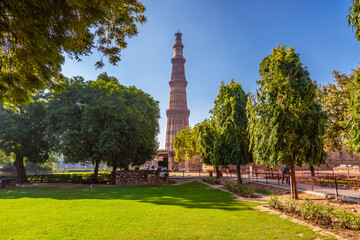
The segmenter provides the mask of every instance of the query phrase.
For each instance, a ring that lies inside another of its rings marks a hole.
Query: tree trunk
[[[20,184],[30,183],[27,178],[26,171],[24,167],[24,163],[23,156],[17,154],[16,157],[14,164],[15,168],[16,168],[17,182]]]
[[[311,165],[310,168],[312,178],[313,177],[315,177],[315,171],[314,166]]]
[[[292,164],[290,166],[290,179],[291,195],[292,199],[299,199],[298,196],[297,188],[296,183],[295,166],[296,165]]]
[[[216,168],[216,178],[219,179],[220,178],[219,173],[219,167],[218,166],[214,167]]]
[[[241,171],[240,166],[238,163],[236,166],[237,180],[237,182],[240,184],[242,184],[241,174],[240,169]]]
[[[116,173],[117,165],[115,161],[113,161],[113,169],[111,173],[111,184],[115,185],[116,183]]]
[[[98,172],[99,168],[100,160],[96,160],[95,165],[93,177],[93,183],[95,183],[95,185],[98,181]]]
[[[271,175],[272,178],[274,178],[273,169],[271,168],[269,168]]]

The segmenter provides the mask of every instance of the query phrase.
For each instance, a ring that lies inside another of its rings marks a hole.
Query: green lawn
[[[26,188],[0,189],[0,239],[222,239],[297,239],[299,234],[303,236],[298,239],[314,239],[319,236],[307,227],[301,226],[286,220],[282,220],[278,216],[250,209],[258,203],[238,202],[226,192],[211,188],[199,182],[195,182],[182,185],[174,185],[155,187],[142,186],[134,187],[96,187],[90,190],[88,186],[66,189],[45,187],[41,188]]]

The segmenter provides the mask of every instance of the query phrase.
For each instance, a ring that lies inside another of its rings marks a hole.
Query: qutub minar
[[[178,31],[175,35],[175,44],[173,45],[174,51],[174,56],[171,60],[172,64],[172,69],[171,80],[169,81],[170,89],[169,110],[168,108],[166,112],[167,118],[167,125],[166,136],[165,149],[168,150],[173,151],[173,139],[177,134],[177,132],[185,128],[189,125],[189,118],[190,112],[187,106],[187,98],[186,91],[187,83],[185,75],[185,71],[184,67],[185,61],[183,54],[182,34]]]

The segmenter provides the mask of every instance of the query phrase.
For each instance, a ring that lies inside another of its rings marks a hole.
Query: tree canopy
[[[197,139],[198,135],[197,127],[196,125],[193,129],[189,126],[188,125],[185,129],[178,131],[176,138],[175,136],[173,142],[173,147],[175,152],[175,156],[174,158],[175,162],[178,162],[184,160],[190,160],[195,156],[199,154]]]
[[[352,5],[349,9],[348,21],[348,25],[352,27],[353,30],[355,30],[355,36],[356,40],[360,41],[360,1],[358,0],[353,0],[353,4]]]
[[[65,55],[80,61],[82,56],[88,56],[94,49],[100,53],[101,59],[95,63],[97,68],[104,65],[102,57],[107,57],[110,63],[115,65],[120,59],[121,50],[126,48],[126,38],[137,35],[137,23],[143,24],[146,20],[144,14],[145,8],[141,1],[135,0],[108,0],[104,1],[92,0],[83,1],[71,0],[50,0],[46,1],[38,0],[31,1],[25,0],[2,0],[0,6],[0,103],[22,104],[30,100],[30,95],[35,93],[39,89],[49,88],[53,90],[61,90],[60,83],[63,79],[61,72],[61,66],[64,62]]]
[[[51,135],[56,143],[56,151],[63,155],[67,162],[81,163],[85,164],[89,162],[95,165],[94,177],[96,182],[98,166],[102,160],[115,169],[119,167],[126,168],[130,164],[143,164],[155,154],[158,145],[156,137],[159,131],[158,120],[160,116],[157,102],[149,95],[134,87],[126,87],[120,84],[116,78],[101,74],[96,81],[86,82],[81,78],[70,79],[66,85],[67,91],[61,94],[54,93],[50,98],[47,118]]]
[[[214,106],[211,111],[211,116],[215,124],[215,128],[218,133],[217,148],[216,153],[220,155],[218,157],[224,164],[222,165],[236,165],[237,169],[238,182],[241,183],[240,169],[240,165],[245,165],[251,161],[251,156],[249,148],[249,135],[247,129],[247,119],[246,110],[247,96],[239,83],[237,83],[232,79],[229,84],[225,84],[222,82],[217,96],[214,102]]]
[[[50,146],[46,132],[46,124],[45,117],[46,111],[45,106],[45,102],[38,99],[33,102],[20,107],[15,111],[3,108],[3,106],[0,107],[0,150],[4,151],[7,155],[14,154],[15,156],[15,160],[14,165],[16,169],[17,178],[19,183],[22,184],[27,182],[26,172],[24,166],[24,158],[26,158],[28,162],[35,163],[44,163],[49,158]]]
[[[345,146],[348,151],[352,151],[351,137],[349,131],[349,124],[350,110],[349,108],[351,92],[352,92],[353,84],[354,74],[346,75],[348,74],[342,74],[337,71],[333,72],[334,79],[334,83],[330,83],[324,86],[318,90],[319,100],[321,103],[322,109],[325,111],[328,118],[326,125],[326,130],[324,136],[324,143],[325,151],[330,151],[341,150]]]
[[[351,85],[351,89],[349,105],[349,122],[348,131],[350,138],[349,144],[351,148],[351,150],[354,150],[356,154],[360,154],[360,68],[359,68],[355,70],[354,70],[351,76],[352,81]]]
[[[272,50],[272,54],[264,58],[260,64],[260,68],[259,72],[260,78],[257,83],[261,86],[257,93],[248,103],[247,109],[249,121],[250,145],[253,153],[254,161],[258,164],[264,164],[268,166],[275,166],[279,164],[290,165],[291,181],[291,191],[293,198],[297,198],[297,193],[295,175],[295,165],[301,166],[306,163],[317,166],[323,162],[326,155],[323,149],[324,145],[323,135],[325,131],[326,116],[320,105],[316,100],[316,94],[317,86],[315,82],[311,80],[309,73],[300,61],[300,57],[291,46],[288,50],[284,45],[282,45]]]

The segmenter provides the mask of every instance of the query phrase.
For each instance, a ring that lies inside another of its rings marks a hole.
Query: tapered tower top
[[[176,34],[175,32],[175,44],[173,45],[174,51],[174,58],[182,58],[183,56],[183,49],[184,47],[182,43],[182,33],[179,32],[179,30]]]

